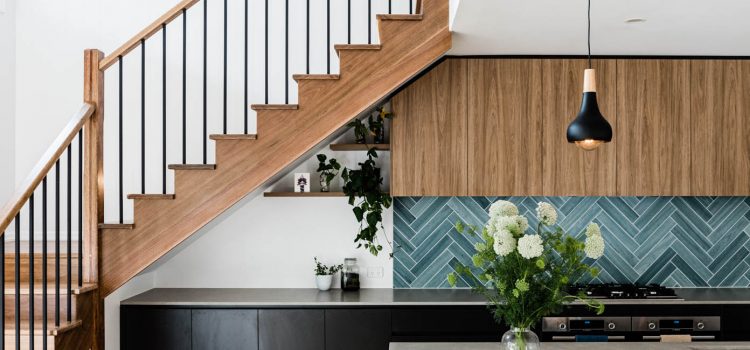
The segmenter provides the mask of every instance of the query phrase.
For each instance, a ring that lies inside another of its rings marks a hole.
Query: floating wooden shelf
[[[346,195],[342,192],[265,192],[263,197],[343,197]]]
[[[330,149],[334,151],[366,151],[371,148],[375,148],[377,150],[390,150],[390,144],[331,144]]]

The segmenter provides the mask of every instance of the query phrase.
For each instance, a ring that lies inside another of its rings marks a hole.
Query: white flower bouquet
[[[465,227],[460,221],[455,226],[461,234],[481,235],[482,241],[475,245],[476,253],[472,258],[473,267],[459,265],[455,267],[456,273],[448,274],[448,282],[454,287],[460,278],[486,297],[497,321],[517,329],[528,329],[545,316],[559,312],[565,304],[574,301],[581,301],[599,313],[603,312],[603,304],[584,295],[571,295],[566,292],[566,287],[585,275],[597,276],[598,270],[585,262],[585,258],[598,259],[604,254],[605,244],[599,226],[594,223],[588,225],[584,242],[565,234],[560,226],[556,226],[557,212],[550,203],[539,203],[536,212],[539,223],[535,232],[529,232],[528,219],[520,215],[517,207],[511,202],[502,200],[493,203],[489,209],[489,220],[479,233],[476,227]]]

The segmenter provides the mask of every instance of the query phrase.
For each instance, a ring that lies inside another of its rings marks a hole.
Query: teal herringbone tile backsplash
[[[538,201],[546,201],[555,205],[559,213],[558,224],[570,234],[582,235],[586,225],[592,221],[600,225],[607,245],[605,256],[594,263],[603,271],[594,282],[658,283],[673,287],[750,287],[750,197],[502,197],[515,203],[530,220],[531,227],[535,227],[534,212]],[[399,197],[394,200],[394,237],[396,244],[394,259],[394,288],[447,288],[446,275],[453,270],[452,266],[458,261],[470,266],[475,238],[460,235],[452,228],[457,219],[469,224],[482,225],[488,218],[486,210],[498,197]]]

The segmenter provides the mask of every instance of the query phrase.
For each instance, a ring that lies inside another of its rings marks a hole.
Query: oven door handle
[[[714,340],[717,338],[713,335],[691,335],[691,340],[696,341],[703,341]],[[660,341],[661,339],[661,335],[645,335],[641,338],[644,340],[653,341]]]
[[[576,341],[576,336],[552,336],[552,341],[561,342],[572,342]],[[623,341],[625,340],[625,336],[607,336],[608,341]]]

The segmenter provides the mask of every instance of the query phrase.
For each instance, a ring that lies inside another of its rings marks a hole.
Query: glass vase
[[[501,350],[540,350],[540,342],[538,336],[528,328],[513,327],[503,335],[501,343]]]

